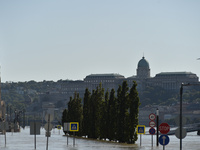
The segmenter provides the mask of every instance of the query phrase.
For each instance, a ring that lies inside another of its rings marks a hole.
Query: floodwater
[[[63,133],[61,129],[60,131],[57,129],[53,129],[51,132],[51,136],[48,140],[48,150],[103,150],[153,150],[151,149],[158,150],[163,150],[163,146],[162,145],[156,146],[156,137],[154,134],[153,139],[153,148],[152,145],[152,135],[142,135],[141,138],[141,147],[140,144],[140,134],[138,137],[138,141],[134,144],[121,144],[108,142],[104,142],[93,140],[79,139],[75,138],[75,146],[73,146],[73,138],[69,137],[68,140],[68,146],[67,143],[67,137],[62,135],[64,134]],[[34,140],[34,135],[30,135],[30,129],[31,128],[27,127],[25,129],[21,129],[21,132],[17,133],[13,133],[13,134],[9,132],[6,133],[6,146],[5,143],[5,137],[4,135],[0,135],[0,149],[5,150],[33,150],[35,149]],[[187,135],[182,141],[183,144],[182,147],[183,150],[200,150],[200,136],[197,135],[197,132],[189,132],[191,133],[187,133]],[[45,130],[41,128],[41,134],[36,136],[36,149],[41,150],[47,150],[47,137],[45,137]],[[180,148],[180,143],[179,145],[180,140],[175,137],[175,135],[171,135],[170,137],[169,135],[170,140],[169,144],[165,146],[164,150],[179,150]]]

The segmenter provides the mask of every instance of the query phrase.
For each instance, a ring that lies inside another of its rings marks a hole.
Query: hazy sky
[[[200,78],[200,60],[196,60],[200,57],[200,0],[0,0],[0,54],[1,76],[2,82],[9,81],[25,81],[36,80],[34,81],[69,79],[75,80],[84,79],[88,74],[107,73],[117,73],[129,77],[136,74],[137,64],[144,54],[150,65],[152,77],[161,72],[171,72],[186,71],[196,73]]]

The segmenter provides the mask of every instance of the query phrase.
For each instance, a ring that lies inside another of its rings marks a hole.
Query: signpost
[[[62,126],[61,125],[57,125],[57,129],[60,130],[62,129]]]
[[[49,130],[50,132],[53,128],[53,124],[49,123],[51,124],[46,123],[44,126],[44,128],[47,132]]]
[[[42,123],[38,122],[33,121],[35,122],[30,122],[30,135],[34,135],[34,140],[35,150],[36,148],[36,135],[40,135],[40,130],[41,124]]]
[[[149,118],[151,121],[150,120],[149,125],[151,128],[150,127],[149,132],[152,136],[151,135],[152,141],[151,139],[152,143],[152,148],[153,146],[153,135],[155,134],[155,130],[156,129],[152,128],[156,126],[156,124],[154,120],[156,119],[156,115],[153,113],[152,112],[149,116]]]
[[[73,132],[78,132],[79,130],[79,123],[77,122],[70,122],[70,131]]]
[[[182,138],[182,139],[186,137],[187,133],[186,129],[184,128],[182,128],[182,137],[180,137],[180,128],[177,128],[175,131],[175,135],[178,139]]]
[[[182,139],[186,137],[187,133],[185,128],[182,127],[182,133],[180,133],[180,117],[176,117],[175,120],[176,125],[179,126],[175,131],[175,135],[178,139],[182,138]],[[182,118],[182,126],[186,124],[186,119],[183,115]],[[181,135],[183,136],[180,136]]]
[[[145,134],[145,125],[137,125],[137,134]]]
[[[64,123],[64,129],[63,127],[64,131],[67,131],[66,135],[67,133],[67,146],[68,144],[68,131],[70,131],[70,123]]]
[[[162,146],[163,144],[163,150],[165,150],[165,144],[166,146],[169,142],[170,141],[168,135],[161,135],[159,138],[159,142]]]
[[[69,128],[71,132],[73,132],[74,137],[73,138],[73,146],[75,146],[75,132],[78,132],[79,130],[79,123],[77,122],[70,122],[70,127]]]
[[[64,129],[63,127],[64,131],[70,131],[70,127],[69,129],[70,123],[64,123]]]
[[[153,113],[152,112],[149,116],[150,121],[151,120],[155,120],[156,119],[156,115]]]
[[[152,126],[149,130],[149,133],[152,135],[154,135],[156,131]]]
[[[143,134],[145,134],[145,125],[137,125],[137,128],[136,133],[139,134],[140,134],[140,147],[142,143],[141,136]]]
[[[170,126],[166,123],[161,123],[159,127],[159,131],[163,134],[167,134],[170,130]]]
[[[154,135],[156,131],[152,126],[149,130],[149,132],[152,136],[151,140],[152,138],[151,142],[152,140],[152,148],[153,146],[153,135]]]
[[[59,130],[59,134],[60,136],[60,131],[62,128],[62,126],[61,125],[57,125],[57,129]]]
[[[3,135],[4,133],[5,139],[5,147],[6,145],[6,130],[8,130],[9,129],[8,122],[2,121],[4,122],[0,122],[0,130],[1,128]]]
[[[180,117],[179,121],[180,119],[180,127],[179,125],[180,131],[184,130],[183,129],[183,126],[182,121],[183,123],[182,118],[182,103],[183,91],[183,87],[186,86],[200,86],[200,84],[188,83],[184,84],[186,83],[182,83],[180,89],[180,114],[179,119]],[[179,131],[180,136],[179,134],[180,138],[180,150],[182,150],[182,139],[183,135],[181,134],[184,132],[180,132]]]
[[[53,125],[51,123],[53,120],[53,115],[47,114],[46,113],[45,120],[47,123],[45,125],[46,134],[47,140],[46,146],[46,150],[48,150],[48,138],[49,138],[51,134],[50,130],[51,132]]]
[[[151,127],[155,127],[156,125],[155,121],[151,120],[149,123],[150,128]]]
[[[169,142],[169,139],[168,135],[164,135],[166,134],[170,131],[170,126],[166,123],[161,123],[159,127],[159,130],[163,135],[162,134],[159,138],[159,142],[162,146],[163,144],[163,150],[165,149],[165,144],[166,146]]]

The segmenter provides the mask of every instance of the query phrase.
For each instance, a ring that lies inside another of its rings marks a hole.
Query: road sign
[[[178,127],[180,124],[180,117],[178,115],[175,119],[175,122]],[[187,121],[186,117],[183,116],[182,119],[182,125],[185,125]]]
[[[159,143],[164,146],[168,144],[169,143],[169,139],[168,135],[161,135],[159,138]]]
[[[151,120],[155,120],[156,119],[156,115],[153,113],[152,112],[149,116],[150,121]]]
[[[70,131],[70,123],[64,123],[64,129],[63,127],[64,131]]]
[[[61,125],[57,125],[57,129],[60,130],[61,130],[62,126]]]
[[[149,123],[150,128],[151,127],[155,127],[156,125],[155,121],[151,120]]]
[[[54,118],[52,114],[46,114],[45,116],[45,120],[47,123],[49,118],[49,122],[52,122]],[[47,117],[51,116],[50,117],[50,118]]]
[[[46,132],[45,136],[48,137],[52,136],[51,135],[51,132],[50,131],[46,131]]]
[[[8,122],[0,122],[0,129],[3,130],[8,130],[9,128]]]
[[[175,131],[175,135],[179,140],[180,138],[180,128],[177,128]],[[182,128],[182,139],[186,137],[187,133],[186,129],[184,128]]]
[[[70,122],[70,130],[71,132],[75,132],[79,131],[79,123],[77,122]]]
[[[145,134],[145,125],[137,125],[137,134]]]
[[[41,123],[39,122],[30,122],[30,135],[40,135],[40,131]]]
[[[51,131],[53,127],[53,124],[50,123],[46,123],[44,127],[47,132],[48,130],[48,126],[49,126],[49,131]],[[49,124],[49,125],[48,125],[48,124]]]
[[[152,135],[154,135],[156,131],[152,126],[149,130],[149,133]]]
[[[170,130],[170,126],[166,123],[161,123],[159,127],[159,131],[163,134],[167,134]]]

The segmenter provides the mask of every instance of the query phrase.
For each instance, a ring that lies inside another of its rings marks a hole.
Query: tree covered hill
[[[5,101],[7,105],[12,105],[13,108],[24,109],[36,103],[41,102],[41,95],[43,94],[57,92],[57,93],[62,92],[62,83],[70,80],[58,80],[57,82],[53,81],[44,81],[46,80],[39,82],[34,81],[22,82],[11,82],[1,83],[2,100],[4,100]],[[180,101],[179,100],[179,91],[168,91],[163,89],[159,87],[155,87],[151,86],[152,87],[148,87],[143,91],[139,91],[139,95],[141,104],[140,107],[144,107],[146,105],[167,105],[167,106],[175,104]],[[197,104],[200,103],[200,87],[191,87],[189,88],[185,88],[184,90],[183,97],[183,101],[193,104]],[[63,101],[69,100],[70,97],[66,97],[62,100],[58,101],[57,102],[55,98],[56,103],[56,107],[67,107],[65,102]],[[196,105],[191,105],[190,108],[191,109]],[[48,95],[51,96],[51,94]]]

